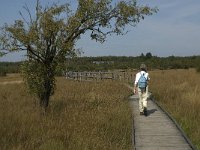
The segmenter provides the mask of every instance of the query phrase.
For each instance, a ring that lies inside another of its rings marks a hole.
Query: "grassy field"
[[[0,136],[5,138],[0,138],[0,145],[1,149],[37,149],[46,150],[63,149],[77,150],[88,149],[127,150],[132,148],[131,145],[132,132],[131,128],[132,122],[131,115],[131,111],[128,104],[128,96],[131,92],[125,86],[118,82],[109,81],[97,82],[86,82],[70,81],[63,78],[57,78],[57,87],[55,95],[51,98],[50,106],[45,116],[38,107],[38,101],[28,95],[23,84],[16,84],[0,85]],[[177,121],[184,130],[193,143],[200,149],[200,130],[199,126],[200,120],[200,75],[192,68],[187,70],[174,70],[152,71],[150,73],[151,80],[150,83],[150,88],[155,98]],[[18,74],[18,77],[12,76],[0,78],[0,82],[17,80],[21,80]]]
[[[17,81],[22,81],[21,75],[19,74],[8,74],[4,77],[0,77],[0,83],[3,82]]]
[[[200,74],[196,72],[196,71],[192,69],[187,69],[189,70],[178,70],[158,71],[154,71],[150,72],[151,78],[150,88],[156,100],[176,119],[179,124],[184,130],[193,143],[197,146],[198,149],[200,149],[200,94]]]
[[[69,81],[63,78],[57,78],[57,87],[55,95],[51,99],[49,108],[45,116],[38,107],[38,101],[28,95],[23,84],[16,84],[0,85],[0,138],[0,147],[2,150],[6,149],[7,150],[11,149],[16,150],[28,149],[29,150],[35,149],[40,150],[63,150],[67,149],[72,150],[95,150],[100,150],[104,149],[109,150],[126,150],[131,149],[132,122],[131,109],[129,106],[128,96],[131,92],[120,83],[109,81],[94,83],[96,82],[83,82]],[[12,80],[8,79],[0,79],[3,81]]]

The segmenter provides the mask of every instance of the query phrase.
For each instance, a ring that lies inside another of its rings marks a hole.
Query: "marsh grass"
[[[189,70],[176,70],[158,71],[154,71],[150,72],[151,76],[151,79],[150,88],[154,95],[156,100],[175,118],[179,124],[183,129],[191,140],[197,147],[199,150],[200,148],[200,126],[199,128],[200,120],[200,74],[196,72],[196,71],[192,69],[187,69]]]
[[[7,74],[6,76],[0,77],[0,83],[3,82],[16,81],[22,81],[21,75],[19,74]]]
[[[23,84],[9,85],[0,85],[0,138],[0,145],[1,149],[12,149],[19,150],[24,149],[59,150],[63,150],[67,149],[72,150],[84,150],[82,149],[100,150],[104,149],[111,150],[123,150],[131,149],[131,138],[132,132],[131,127],[132,123],[131,112],[128,102],[128,96],[131,92],[120,83],[114,81],[92,82],[83,82],[69,81],[63,78],[57,78],[57,88],[55,94],[51,99],[50,106],[45,114],[39,109],[37,100],[28,95],[26,90]]]

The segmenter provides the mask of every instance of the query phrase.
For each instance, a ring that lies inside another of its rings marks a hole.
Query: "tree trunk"
[[[50,94],[46,93],[44,93],[44,97],[43,95],[40,99],[40,106],[46,109],[47,108],[49,104]]]
[[[52,89],[52,83],[51,85],[52,80],[51,82],[52,79],[48,77],[45,78],[44,86],[42,87],[44,87],[44,91],[41,95],[40,100],[40,106],[46,109],[47,108],[49,104],[49,100],[51,95]]]

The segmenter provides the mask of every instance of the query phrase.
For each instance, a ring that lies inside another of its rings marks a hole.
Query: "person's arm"
[[[151,80],[150,79],[149,74],[147,74],[147,81]]]
[[[137,92],[137,84],[134,84],[134,86],[133,93],[136,94]]]
[[[135,95],[137,93],[137,89],[138,79],[137,73],[136,75],[134,85],[133,91]]]

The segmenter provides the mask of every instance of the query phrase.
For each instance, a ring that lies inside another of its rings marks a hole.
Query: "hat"
[[[147,68],[145,64],[143,63],[140,65],[140,69],[145,69],[146,71]]]

